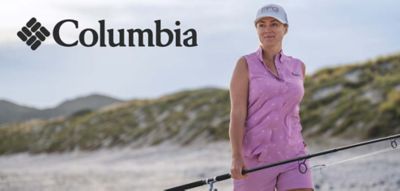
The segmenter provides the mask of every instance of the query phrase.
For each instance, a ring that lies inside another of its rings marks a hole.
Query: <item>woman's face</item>
[[[281,44],[284,36],[287,32],[287,30],[288,26],[283,24],[274,18],[270,17],[266,17],[259,20],[256,24],[256,28],[258,36],[260,41],[264,47],[268,46],[272,46]]]

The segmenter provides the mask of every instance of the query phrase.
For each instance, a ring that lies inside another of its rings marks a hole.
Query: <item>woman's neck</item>
[[[274,61],[274,57],[281,51],[282,47],[283,46],[274,46],[268,47],[261,45],[261,47],[263,50],[263,59],[267,61],[273,62]]]

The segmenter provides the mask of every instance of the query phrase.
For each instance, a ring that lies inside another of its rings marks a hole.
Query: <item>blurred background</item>
[[[231,74],[238,58],[257,49],[259,45],[253,22],[257,9],[266,3],[278,3],[287,10],[289,22],[289,32],[285,37],[283,51],[288,55],[299,58],[306,64],[305,96],[301,104],[301,121],[305,138],[312,153],[333,147],[400,133],[400,15],[397,8],[400,2],[393,0],[316,1],[307,0],[259,1],[249,2],[234,0],[202,1],[188,0],[108,1],[102,0],[72,1],[53,1],[47,0],[27,1],[3,1],[0,12],[0,190],[160,190],[230,171],[230,149],[228,135],[230,103],[228,90]],[[186,30],[193,27],[197,32],[197,47],[89,47],[62,47],[49,38],[34,52],[15,35],[33,16],[51,32],[55,24],[65,18],[79,21],[79,30],[67,26],[62,34],[67,40],[75,40],[83,28],[91,28],[99,32],[98,20],[105,20],[106,29],[155,28],[154,20],[160,19],[164,28]],[[396,190],[400,189],[399,152],[392,151],[330,168],[319,169],[314,174],[316,190]],[[315,164],[341,160],[387,148],[388,144],[383,143],[316,160]],[[220,185],[220,190],[232,190],[231,181],[226,181]],[[178,28],[174,22],[181,21]]]

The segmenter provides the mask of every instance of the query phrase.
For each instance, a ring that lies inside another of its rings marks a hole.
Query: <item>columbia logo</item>
[[[41,44],[50,34],[50,32],[43,26],[42,26],[40,22],[37,22],[36,18],[32,17],[27,23],[26,26],[22,27],[21,31],[17,31],[17,36],[29,46],[30,46],[32,50],[36,50]]]
[[[95,46],[104,47],[108,46],[113,47],[163,47],[174,45],[177,47],[193,47],[198,46],[197,41],[197,31],[192,28],[182,31],[179,27],[181,23],[178,21],[174,22],[177,28],[173,29],[166,28],[162,26],[161,20],[154,20],[155,28],[154,30],[147,28],[143,29],[139,28],[118,29],[108,28],[104,19],[98,20],[99,30],[92,28],[80,28],[78,20],[70,19],[65,19],[56,23],[51,33],[33,17],[17,33],[17,36],[33,50],[35,50],[45,41],[47,37],[53,38],[55,43],[61,46],[68,47],[73,47],[79,45],[79,44],[85,47],[91,47]],[[62,26],[67,23],[71,24],[76,27],[75,33],[78,38],[73,41],[67,41],[61,36],[63,27]]]

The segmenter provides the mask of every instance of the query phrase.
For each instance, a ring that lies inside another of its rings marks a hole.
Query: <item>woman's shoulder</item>
[[[240,56],[242,57],[239,57],[236,63],[236,68],[239,68],[243,70],[243,69],[246,70],[247,70],[247,62],[245,56]]]
[[[284,55],[283,53],[283,55],[287,61],[289,61],[295,63],[302,63],[304,62],[300,59],[296,57],[292,56]]]
[[[246,65],[247,68],[248,63],[252,61],[250,60],[255,57],[256,57],[257,53],[258,52],[254,51],[252,52],[243,54],[242,57],[241,55],[237,61],[237,65],[238,64]]]
[[[303,78],[305,75],[305,73],[306,67],[304,63],[301,59],[291,56],[285,56],[288,63],[291,63],[293,68],[298,68],[294,70],[299,70],[299,69],[303,70],[301,71],[303,74]]]
[[[242,63],[244,66],[245,64],[247,69],[249,67],[248,65],[255,62],[257,58],[257,52],[249,52],[251,53],[246,53],[241,56],[240,57],[238,60],[238,64],[239,62]]]
[[[285,59],[286,62],[292,64],[290,65],[294,65],[294,67],[299,66],[303,67],[304,69],[305,65],[304,62],[300,59],[296,57],[284,55]]]

